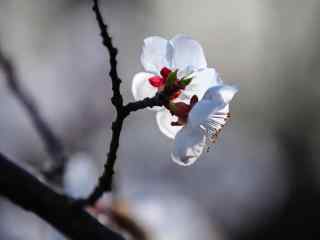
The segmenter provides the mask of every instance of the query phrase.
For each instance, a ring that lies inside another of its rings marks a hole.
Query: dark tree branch
[[[113,96],[112,96],[111,100],[116,109],[117,114],[116,119],[112,124],[112,137],[109,148],[109,151],[103,173],[99,180],[98,184],[94,190],[87,199],[79,201],[80,205],[84,204],[93,205],[104,193],[112,190],[112,182],[114,171],[114,167],[117,156],[116,156],[119,145],[119,141],[123,123],[125,119],[131,112],[146,108],[148,107],[161,106],[167,101],[169,94],[167,90],[159,93],[154,97],[135,102],[129,103],[123,107],[123,99],[120,90],[121,79],[119,77],[117,71],[117,59],[116,61],[117,49],[112,45],[112,40],[108,32],[107,26],[104,22],[98,4],[98,0],[93,0],[93,10],[96,16],[97,22],[100,29],[103,44],[106,48],[110,57],[110,65],[111,69],[109,75],[112,81]]]
[[[107,50],[109,54],[110,71],[109,75],[112,81],[112,85],[113,95],[111,99],[112,103],[116,109],[116,120],[112,124],[112,137],[109,148],[109,152],[107,156],[107,160],[105,164],[104,169],[103,175],[99,179],[98,184],[90,196],[85,200],[81,203],[92,205],[102,196],[103,192],[107,191],[111,191],[112,185],[112,177],[114,173],[114,165],[116,160],[116,156],[117,150],[119,146],[119,140],[124,118],[125,118],[122,110],[123,108],[123,99],[120,90],[121,79],[119,77],[117,71],[117,60],[116,58],[118,50],[113,46],[111,37],[108,32],[107,26],[104,22],[98,4],[98,0],[93,0],[93,10],[96,16],[96,19],[100,30],[103,43]]]
[[[112,41],[99,9],[98,4],[98,0],[93,0],[94,4],[93,8],[101,33],[103,44],[109,52],[111,69],[109,74],[111,78],[113,94],[111,100],[116,109],[116,118],[112,125],[112,137],[103,174],[99,179],[98,185],[89,197],[76,203],[65,196],[56,193],[38,180],[22,169],[18,167],[0,153],[0,193],[18,205],[36,214],[72,239],[97,239],[122,240],[123,238],[100,224],[92,217],[79,207],[78,203],[85,204],[93,204],[101,197],[104,192],[112,190],[112,180],[121,131],[125,118],[132,112],[149,107],[160,106],[164,105],[167,101],[170,91],[165,90],[157,94],[152,98],[147,98],[143,100],[123,105],[123,98],[120,91],[121,80],[118,75],[117,70],[117,49],[112,45]],[[45,143],[48,152],[56,161],[61,167],[67,159],[63,146],[51,129],[41,116],[39,111],[31,97],[27,95],[20,85],[13,65],[9,59],[4,56],[0,48],[0,63],[6,75],[8,86],[28,112],[33,123]]]
[[[114,167],[116,159],[116,155],[119,145],[119,141],[123,123],[125,119],[131,112],[146,108],[148,107],[161,106],[166,102],[165,97],[161,93],[152,98],[147,98],[143,100],[135,102],[130,103],[122,107],[121,107],[120,111],[117,116],[116,120],[112,123],[112,137],[107,158],[107,161],[105,165],[103,175],[99,178],[99,182],[94,190],[87,199],[79,202],[81,204],[93,205],[103,194],[104,192],[108,192],[112,190],[112,182],[114,171]]]
[[[123,104],[123,100],[122,96],[120,92],[120,88],[121,80],[118,75],[117,68],[117,59],[116,59],[118,51],[117,48],[114,47],[112,43],[112,39],[108,32],[108,28],[106,24],[104,23],[102,15],[99,8],[98,1],[99,0],[93,0],[93,10],[96,16],[96,18],[101,34],[100,32],[103,42],[103,44],[106,48],[109,54],[109,56],[110,70],[109,75],[112,81],[112,85],[113,95],[111,99],[111,100],[113,104],[117,109],[121,109],[121,108]]]
[[[0,47],[0,67],[2,67],[4,73],[6,78],[7,85],[10,90],[27,112],[30,119],[35,129],[36,129],[44,144],[47,152],[54,161],[52,169],[44,172],[45,177],[51,180],[62,173],[64,168],[64,165],[68,158],[66,154],[62,143],[52,130],[49,125],[41,114],[35,102],[30,95],[29,96],[22,87],[20,82],[17,76],[16,70],[14,65],[10,59],[4,55],[3,51]]]
[[[99,179],[99,181],[97,185],[94,190],[86,200],[82,201],[80,201],[81,204],[88,205],[92,205],[102,196],[104,192],[107,192],[112,190],[112,183],[114,171],[114,167],[116,159],[116,154],[118,149],[120,136],[121,131],[124,119],[124,117],[120,117],[120,115],[118,115],[116,120],[113,122],[112,127],[112,138],[110,143],[109,152],[107,156],[107,160],[104,167],[104,171],[102,175]]]
[[[14,203],[29,211],[33,212],[41,218],[49,223],[58,230],[72,239],[79,240],[86,240],[90,239],[99,240],[124,240],[124,238],[102,225],[85,211],[75,207],[70,199],[53,191],[37,179],[21,168],[17,166],[5,156],[0,153],[0,194],[7,198]]]
[[[131,102],[124,106],[124,112],[128,115],[132,112],[144,109],[148,107],[163,106],[169,100],[167,100],[170,93],[168,93],[164,91],[165,92],[160,92],[153,97],[151,98],[146,98],[142,100],[134,102]]]

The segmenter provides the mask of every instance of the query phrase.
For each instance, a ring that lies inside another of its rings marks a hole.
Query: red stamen
[[[152,77],[151,77],[148,79],[150,84],[153,86],[158,88],[159,87],[165,84],[165,81],[162,77],[158,76],[154,76]]]
[[[160,72],[161,76],[166,80],[167,80],[168,76],[172,71],[168,68],[167,67],[163,67]]]

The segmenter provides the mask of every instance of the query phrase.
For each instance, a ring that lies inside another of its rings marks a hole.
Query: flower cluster
[[[214,68],[208,68],[206,59],[201,46],[198,42],[187,36],[179,35],[170,40],[159,37],[150,37],[144,40],[144,44],[141,57],[141,62],[146,72],[136,73],[133,79],[132,88],[133,95],[136,100],[141,100],[147,97],[152,97],[158,92],[170,89],[169,102],[162,107],[155,107],[157,124],[162,133],[175,140],[174,148],[171,154],[173,161],[184,166],[190,165],[196,161],[205,149],[208,149],[209,144],[215,142],[219,133],[229,117],[229,104],[232,99],[238,90],[235,86],[227,85],[223,83],[219,75]]]

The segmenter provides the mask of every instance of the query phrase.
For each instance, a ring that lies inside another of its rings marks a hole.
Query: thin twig
[[[116,58],[117,54],[117,49],[113,46],[111,37],[109,35],[107,26],[104,22],[98,4],[98,0],[93,0],[93,10],[95,14],[98,25],[100,29],[103,44],[108,51],[110,58],[110,71],[109,75],[111,79],[112,83],[113,96],[112,96],[111,100],[116,109],[116,118],[112,125],[112,136],[109,148],[109,152],[107,156],[107,160],[104,167],[104,171],[96,187],[86,200],[79,200],[79,205],[92,205],[102,196],[104,192],[108,192],[112,190],[112,184],[115,164],[117,156],[116,156],[119,145],[119,141],[123,123],[125,119],[131,112],[146,108],[148,107],[161,106],[167,101],[169,95],[166,91],[158,93],[155,97],[145,99],[140,101],[129,103],[123,107],[123,98],[120,91],[121,80],[118,75],[117,70],[117,62]]]
[[[86,200],[79,200],[79,205],[92,205],[102,196],[104,192],[108,192],[112,190],[112,183],[114,171],[113,169],[115,164],[116,158],[116,153],[118,149],[119,145],[119,140],[122,128],[123,122],[128,115],[132,112],[147,108],[148,107],[163,106],[166,100],[163,93],[158,93],[155,97],[151,98],[147,98],[143,100],[135,102],[129,103],[121,108],[120,113],[115,121],[112,125],[112,137],[108,155],[106,165],[105,163],[104,171],[102,175],[99,179],[98,184],[94,190]]]
[[[93,0],[93,8],[92,8],[96,16],[96,18],[101,34],[100,32],[103,42],[103,44],[106,48],[109,54],[109,58],[110,68],[109,76],[111,77],[112,83],[113,96],[112,96],[111,100],[113,104],[116,108],[120,110],[123,104],[123,100],[122,96],[120,92],[120,88],[121,80],[118,75],[117,68],[117,56],[118,50],[114,47],[112,43],[112,39],[108,32],[108,28],[106,24],[104,23],[102,15],[99,8],[98,1],[99,0]]]
[[[112,81],[112,85],[113,95],[111,99],[112,103],[116,109],[116,118],[112,125],[112,137],[109,148],[109,152],[107,156],[107,160],[105,164],[103,174],[100,178],[97,186],[92,193],[85,202],[91,205],[95,203],[97,199],[99,199],[105,191],[110,191],[112,187],[112,176],[113,176],[117,150],[119,146],[119,140],[124,118],[126,118],[122,112],[123,106],[123,99],[120,90],[121,79],[119,77],[117,71],[117,60],[116,58],[118,50],[113,46],[111,37],[108,32],[107,26],[104,22],[98,4],[98,0],[93,0],[93,10],[96,16],[96,18],[101,34],[100,32],[103,42],[103,44],[106,48],[109,54],[110,71],[109,75]]]
[[[43,173],[47,179],[52,180],[57,180],[56,177],[61,175],[64,169],[65,164],[68,158],[62,143],[59,139],[41,114],[35,102],[29,94],[22,87],[17,75],[15,67],[12,61],[7,57],[5,55],[2,49],[0,47],[0,67],[2,67],[4,73],[6,78],[6,82],[8,87],[26,111],[34,127],[41,138],[50,157],[54,160],[53,165],[49,170],[45,170]]]
[[[170,96],[170,92],[163,91],[158,93],[153,97],[151,98],[148,97],[142,100],[134,102],[131,102],[124,106],[124,110],[127,114],[128,115],[132,112],[144,109],[149,107],[151,108],[157,106],[163,106],[168,100],[168,96]]]

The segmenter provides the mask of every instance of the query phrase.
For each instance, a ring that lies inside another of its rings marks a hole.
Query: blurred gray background
[[[320,132],[318,105],[320,96],[319,75],[320,65],[320,0],[261,0],[229,1],[207,0],[192,1],[188,0],[129,0],[117,1],[102,1],[103,15],[113,37],[114,44],[119,48],[119,73],[123,81],[121,88],[125,102],[132,101],[131,82],[134,74],[143,70],[140,64],[140,55],[143,39],[156,34],[169,39],[180,33],[190,35],[202,44],[209,65],[216,68],[225,82],[237,84],[241,89],[231,106],[232,118],[225,128],[216,145],[195,164],[186,168],[175,165],[169,157],[173,142],[161,134],[157,127],[154,112],[146,110],[132,114],[125,123],[121,138],[116,177],[118,196],[130,203],[134,215],[146,223],[154,239],[268,239],[281,236],[300,236],[311,240],[317,233],[317,221],[320,216],[319,200],[320,180],[319,148]],[[79,0],[0,0],[0,41],[5,51],[15,62],[19,77],[25,89],[33,96],[46,119],[63,142],[69,154],[75,159],[82,153],[92,166],[81,170],[81,177],[73,183],[81,190],[85,184],[91,189],[101,172],[111,134],[110,129],[114,111],[109,100],[111,96],[111,83],[107,73],[109,69],[107,53],[102,45],[94,15],[91,9],[91,1]],[[0,72],[0,150],[36,173],[51,161],[27,114],[5,85],[4,75]],[[0,239],[58,239],[53,230],[39,219],[2,200],[0,206]]]

